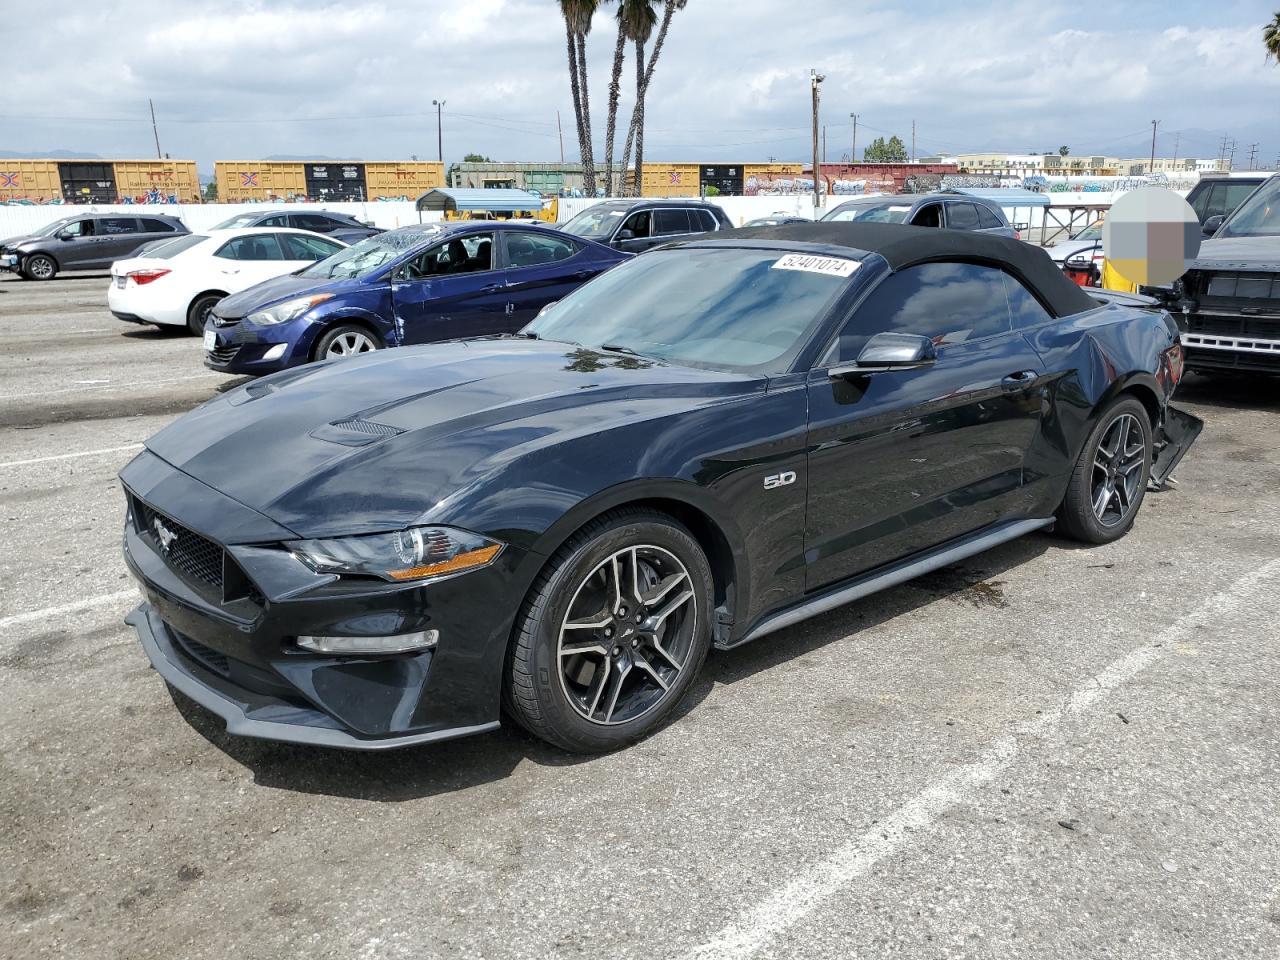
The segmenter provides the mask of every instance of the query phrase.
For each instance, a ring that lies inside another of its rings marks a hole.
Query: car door
[[[510,328],[510,306],[505,277],[491,231],[456,236],[436,244],[411,258],[394,272],[391,289],[397,336],[402,344],[415,344],[500,333]]]
[[[95,262],[94,266],[108,266],[116,260],[128,257],[143,243],[138,218],[130,216],[109,216],[98,218],[95,225],[95,242],[94,246]]]
[[[62,269],[80,269],[102,265],[94,245],[97,238],[95,234],[95,221],[92,217],[69,221],[56,233],[57,245],[51,251]]]
[[[807,589],[814,589],[876,568],[1018,514],[1022,507],[1023,463],[1040,430],[1044,366],[1026,340],[1012,329],[1001,270],[981,265],[945,261],[912,266],[881,280],[856,309],[809,379],[809,503],[806,522]],[[915,333],[934,340],[936,361],[921,368],[832,377],[831,369],[852,363],[871,336],[883,332]]]
[[[500,237],[505,249],[505,277],[510,306],[504,332],[515,332],[532,320],[544,306],[558,300],[607,267],[606,263],[594,261],[585,256],[582,247],[565,237],[543,230],[501,230]]]
[[[651,247],[657,242],[652,236],[653,210],[643,210],[631,213],[620,226],[611,245],[626,252],[639,253]]]

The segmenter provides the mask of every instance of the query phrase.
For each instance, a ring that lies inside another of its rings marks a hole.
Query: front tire
[[[652,510],[626,509],[607,514],[587,525],[558,550],[536,580],[518,619],[509,665],[506,703],[517,721],[535,735],[566,750],[583,754],[611,750],[648,736],[668,719],[696,680],[711,644],[712,573],[703,550],[684,527],[667,515]]]
[[[187,316],[187,327],[189,332],[197,336],[202,336],[206,321],[213,308],[224,296],[216,294],[210,294],[197,297],[190,305]]]
[[[41,281],[52,280],[57,274],[57,265],[51,257],[43,254],[35,254],[26,259],[22,268],[22,273],[30,279]]]
[[[1074,539],[1096,544],[1113,542],[1126,534],[1132,526],[1145,494],[1153,459],[1152,429],[1146,409],[1140,401],[1131,396],[1122,396],[1106,408],[1084,444],[1071,476],[1066,495],[1057,513],[1062,530]]]
[[[381,344],[376,336],[363,326],[347,323],[338,325],[324,332],[317,342],[314,354],[314,360],[333,359],[375,351],[380,348]]]

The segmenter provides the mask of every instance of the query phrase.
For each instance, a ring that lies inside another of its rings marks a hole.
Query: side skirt
[[[1041,518],[1006,522],[937,548],[932,551],[838,586],[764,618],[740,639],[731,643],[715,645],[719,649],[731,649],[830,610],[964,559],[1031,532],[1053,526],[1054,518]]]

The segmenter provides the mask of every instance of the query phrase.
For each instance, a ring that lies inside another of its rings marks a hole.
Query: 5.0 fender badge
[[[764,477],[764,489],[769,490],[788,485],[794,483],[797,478],[796,473],[792,471],[787,471],[777,474]]]

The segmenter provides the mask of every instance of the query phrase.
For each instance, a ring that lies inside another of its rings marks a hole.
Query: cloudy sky
[[[849,152],[850,112],[859,113],[859,153],[872,136],[895,132],[908,141],[915,119],[919,154],[993,149],[1042,152],[1067,143],[1073,152],[1145,157],[1150,151],[1151,120],[1160,119],[1158,154],[1215,157],[1224,133],[1236,139],[1236,167],[1247,166],[1250,145],[1258,141],[1258,164],[1273,167],[1280,152],[1280,65],[1265,62],[1260,33],[1279,1],[1039,4],[1034,2],[898,3],[816,0],[788,4],[758,0],[691,0],[675,21],[650,91],[645,156],[651,160],[799,160],[808,156],[809,69],[821,70],[829,160]],[[289,155],[361,159],[435,158],[435,99],[444,99],[445,160],[476,151],[503,160],[557,160],[556,110],[565,124],[565,157],[575,153],[563,27],[553,0],[387,0],[338,4],[204,0],[200,4],[68,0],[53,17],[5,18],[5,98],[0,107],[0,150],[33,156],[60,149],[123,157],[154,154],[146,98],[155,99],[162,150],[211,170],[213,160]],[[603,141],[605,102],[614,35],[611,4],[596,19],[590,41],[592,106],[597,146]]]

